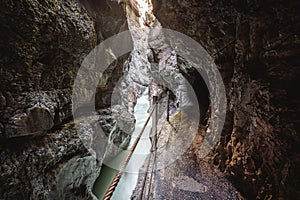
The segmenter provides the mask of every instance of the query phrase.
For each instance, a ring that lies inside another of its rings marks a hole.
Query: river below
[[[131,139],[130,144],[127,149],[121,152],[111,161],[102,167],[100,175],[96,181],[94,187],[93,192],[98,198],[102,200],[104,195],[115,175],[117,170],[109,166],[116,166],[120,165],[128,154],[130,148],[134,142],[137,136],[140,132],[149,114],[147,111],[149,109],[148,90],[147,87],[145,91],[137,100],[137,103],[134,110],[134,115],[136,120],[135,129]],[[138,178],[138,173],[140,168],[144,163],[150,151],[151,146],[151,142],[149,138],[149,135],[151,127],[151,120],[150,120],[127,166],[124,173],[122,175],[119,183],[115,190],[111,199],[114,200],[129,200],[131,196],[133,191],[136,186]]]

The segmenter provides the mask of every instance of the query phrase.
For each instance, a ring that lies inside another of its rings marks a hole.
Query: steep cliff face
[[[93,18],[93,20],[95,23],[95,29],[97,33],[97,41],[100,42],[109,37],[112,36],[117,33],[128,29],[124,11],[123,7],[119,5],[118,1],[112,0],[100,0],[102,1],[94,0],[80,0],[80,1],[85,7]]]
[[[96,43],[96,36],[93,22],[84,9],[75,1],[68,2],[54,1],[24,1],[15,2],[9,1],[3,2],[1,6],[1,76],[2,80],[1,95],[1,137],[15,137],[42,133],[61,123],[62,121],[71,117],[70,107],[71,101],[71,89],[74,78],[83,58]]]
[[[24,0],[14,1],[4,0],[0,5],[0,76],[2,83],[0,90],[0,184],[0,199],[93,199],[91,188],[100,171],[101,160],[97,160],[89,154],[79,137],[72,121],[71,104],[72,87],[77,72],[84,57],[99,43],[108,37],[127,29],[127,24],[123,10],[116,1],[78,0],[65,1],[51,0]],[[220,142],[206,159],[228,175],[245,197],[264,199],[279,198],[286,199],[299,198],[299,171],[300,157],[298,148],[299,144],[299,95],[296,90],[299,83],[299,43],[300,21],[298,12],[300,5],[296,0],[244,1],[208,0],[210,1],[185,0],[179,1],[153,0],[155,15],[164,28],[170,28],[186,34],[200,43],[215,59],[225,84],[228,102],[226,122]],[[108,68],[97,88],[96,101],[96,108],[104,108],[110,105],[112,91],[123,72],[124,62],[133,58],[125,54]],[[103,110],[87,119],[90,123],[103,125],[106,137],[110,134],[111,141],[105,141],[105,148],[114,143],[126,146],[128,140],[116,126],[109,110]],[[182,167],[184,172],[201,182],[201,177],[197,168],[207,167],[197,154],[197,140],[183,160],[178,160],[175,164]],[[183,186],[192,180],[187,178],[172,180],[172,174],[177,172],[172,169],[161,177],[168,179],[169,183],[175,182]],[[88,140],[95,136],[94,128],[83,122],[78,124]],[[200,97],[204,92],[203,103],[207,103],[207,91],[202,90],[206,86],[200,86],[196,92]],[[223,194],[232,194],[233,189],[219,174],[228,191]],[[136,95],[126,103],[134,103],[141,90],[136,90]],[[143,57],[150,60],[155,59],[151,52]],[[199,80],[194,80],[195,89]],[[211,184],[210,175],[206,179]],[[214,191],[222,191],[223,186]],[[191,165],[194,170],[187,170]],[[169,197],[174,197],[170,192]]]
[[[299,99],[295,86],[299,83],[298,79],[300,71],[298,66],[299,58],[299,17],[297,13],[300,4],[296,1],[269,1],[265,2],[253,1],[177,1],[171,4],[167,1],[154,1],[155,15],[164,27],[173,29],[186,34],[202,44],[215,59],[223,78],[227,90],[228,106],[227,117],[221,139],[214,151],[209,157],[211,162],[227,173],[233,180],[246,197],[253,198],[295,198],[300,195],[297,190],[299,186],[298,180],[299,152],[296,148],[299,144],[299,121],[297,117],[299,106]]]
[[[121,25],[120,22],[114,26],[106,25],[113,16],[103,14],[101,9],[96,11],[97,17],[91,8],[99,8],[99,5],[88,4],[82,1],[34,0],[22,0],[20,1],[3,1],[0,6],[0,51],[1,57],[0,66],[2,85],[0,89],[0,148],[1,152],[0,181],[1,185],[0,192],[1,199],[92,199],[91,189],[95,180],[100,172],[101,160],[97,160],[91,156],[84,146],[72,121],[71,96],[75,77],[83,59],[95,46],[99,42],[109,36],[118,32]],[[111,71],[106,72],[104,76],[110,77],[101,82],[98,89],[98,95],[99,103],[95,107],[102,108],[108,104],[102,91],[112,90],[111,81],[117,81],[123,66],[117,63],[123,60],[115,62],[113,69],[118,65],[116,72],[111,78]],[[105,133],[108,137],[114,123],[110,116],[110,111],[105,110],[98,113],[94,113],[94,117],[87,119],[90,123],[103,125]],[[91,137],[95,134],[92,127],[83,122],[78,125],[87,138]],[[108,13],[110,9],[109,4],[100,6]],[[116,140],[123,137],[117,134],[111,137]],[[121,14],[119,21],[126,21]],[[110,32],[104,27],[111,27]],[[99,33],[106,30],[105,34]]]
[[[1,99],[0,105],[1,115],[1,198],[8,199],[45,199],[62,167],[73,157],[77,156],[81,157],[87,154],[72,124],[61,127],[62,122],[71,118],[71,98],[73,81],[84,57],[96,43],[96,35],[93,22],[83,7],[76,1],[44,1],[25,0],[23,1],[5,1],[1,3],[1,12],[0,16],[1,26],[1,40],[0,44],[1,52],[1,75],[2,85],[0,93]],[[74,188],[80,188],[75,182]]]

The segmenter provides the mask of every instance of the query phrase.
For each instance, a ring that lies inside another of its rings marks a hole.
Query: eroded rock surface
[[[101,26],[111,20],[105,18],[104,13],[97,13],[103,17],[95,19],[94,10],[90,9],[91,4],[86,4],[82,1],[73,0],[69,1],[47,0],[22,0],[20,1],[2,1],[0,8],[0,49],[1,54],[0,67],[2,83],[0,90],[0,149],[1,153],[0,180],[0,199],[91,199],[95,198],[91,192],[95,180],[99,175],[101,165],[110,142],[125,146],[128,142],[119,131],[111,135],[112,142],[108,138],[115,123],[112,118],[109,110],[103,110],[99,113],[92,113],[76,125],[72,120],[72,109],[71,105],[72,89],[77,72],[85,56],[94,48],[96,44],[112,34],[117,33],[121,22],[116,23],[116,27],[100,37],[100,31],[107,31]],[[109,96],[113,87],[108,83],[117,81],[123,66],[119,64],[119,68],[115,69],[116,65],[111,67],[116,73],[111,77],[111,71],[104,72],[104,76],[109,78],[102,80],[98,88],[99,103],[95,107],[102,108],[108,105],[107,95],[100,92],[107,92]],[[100,125],[104,131],[104,135],[98,135],[93,125]],[[104,138],[101,144],[91,142],[96,136]],[[95,152],[87,151],[92,148],[97,149],[97,161],[95,157]],[[109,5],[105,4],[101,8],[109,12]],[[119,21],[123,21],[121,15]]]
[[[214,151],[210,156],[212,162],[231,177],[246,197],[251,198],[284,198],[295,199],[299,198],[299,157],[298,147],[299,143],[299,120],[295,113],[299,112],[299,98],[296,87],[299,83],[298,79],[300,71],[298,66],[299,60],[299,31],[299,2],[295,1],[210,1],[178,1],[171,3],[165,0],[161,1],[153,0],[155,15],[164,28],[170,28],[181,32],[191,37],[202,45],[214,58],[222,75],[227,92],[228,106],[227,117],[221,139]]]
[[[1,141],[1,170],[0,182],[2,183],[1,190],[1,198],[6,199],[46,199],[55,177],[66,162],[71,158],[75,156],[81,156],[87,153],[73,126],[69,125],[63,129],[43,137],[33,138],[29,140],[26,138],[19,138]]]
[[[152,152],[145,164],[141,169],[137,186],[132,196],[132,199],[146,199],[150,196],[150,199],[216,199],[220,200],[227,199],[244,199],[237,190],[224,175],[219,170],[215,169],[202,159],[199,159],[196,149],[200,149],[203,144],[203,136],[201,139],[197,137],[198,142],[189,143],[194,140],[188,136],[193,130],[193,121],[185,121],[184,128],[185,131],[177,131],[180,127],[180,121],[178,114],[171,115],[170,122],[160,118],[157,146],[157,152]],[[200,127],[200,132],[205,135],[204,127]],[[188,143],[191,147],[183,145]]]
[[[1,156],[0,195],[2,199],[37,199],[54,198],[71,199],[94,198],[90,193],[93,182],[99,172],[101,161],[96,161],[88,152],[76,132],[72,124],[63,125],[71,116],[71,90],[75,76],[82,60],[95,45],[111,35],[127,29],[127,24],[121,7],[116,2],[104,1],[90,1],[26,0],[14,1],[4,0],[0,6],[0,51],[1,55],[0,66],[1,87],[0,92],[0,142]],[[299,133],[299,95],[297,91],[299,83],[299,2],[278,0],[270,1],[181,1],[153,0],[155,15],[164,28],[170,28],[188,35],[200,43],[214,58],[222,75],[226,87],[228,102],[227,118],[220,142],[207,159],[228,175],[245,197],[266,199],[270,198],[293,199],[299,198]],[[212,169],[199,158],[199,150],[194,145],[191,150],[167,169],[161,172],[157,182],[162,187],[154,189],[156,197],[198,199],[221,198],[225,196],[229,198],[240,198],[235,190],[222,175]],[[98,85],[97,108],[108,106],[114,85],[121,76],[125,59],[132,60],[139,56],[137,51],[133,58],[124,57],[120,59],[109,68],[102,82]],[[105,141],[99,152],[112,156],[117,152],[110,147],[114,142],[124,148],[128,143],[129,137],[124,136],[110,116],[104,120],[96,117],[93,123],[101,123],[105,130],[105,137],[112,136],[110,141]],[[142,89],[138,87],[128,87],[126,91],[134,90],[135,95],[126,98],[126,104],[133,105]],[[91,128],[82,124],[81,129],[89,142],[94,135]],[[142,53],[144,57],[153,59],[154,55]],[[137,80],[143,82],[136,76],[128,81]],[[88,143],[90,148],[96,144]],[[149,64],[142,61],[138,64]],[[128,124],[131,128],[133,120]],[[106,157],[101,153],[100,158]],[[199,132],[198,137],[203,137]]]
[[[24,135],[29,135],[37,133],[44,133],[55,125],[59,125],[62,121],[71,117],[70,107],[71,101],[71,88],[78,69],[85,55],[92,49],[96,42],[96,35],[94,25],[92,20],[88,15],[85,9],[80,5],[78,1],[66,1],[68,2],[41,0],[43,1],[28,0],[16,1],[2,1],[0,18],[1,22],[1,41],[0,45],[1,51],[1,73],[2,85],[0,93],[1,99],[1,137],[16,137]]]

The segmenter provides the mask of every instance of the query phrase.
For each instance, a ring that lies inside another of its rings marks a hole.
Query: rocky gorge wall
[[[195,1],[175,1],[171,3],[165,0],[161,1],[153,0],[154,8],[154,13],[164,28],[169,28],[183,33],[191,37],[202,45],[214,58],[223,78],[227,93],[228,107],[225,125],[220,141],[208,158],[206,159],[228,175],[245,197],[263,199],[299,199],[299,153],[297,146],[299,146],[299,121],[297,115],[299,111],[299,96],[296,91],[296,87],[299,83],[299,32],[299,16],[296,11],[300,9],[298,1]]]
[[[0,199],[92,199],[91,188],[100,171],[101,162],[93,158],[85,148],[78,136],[72,119],[71,106],[72,87],[77,72],[83,59],[95,45],[113,34],[128,29],[122,7],[111,1],[83,0],[60,1],[56,0],[29,0],[11,1],[5,0],[0,5],[0,75],[1,79],[0,98],[0,151],[1,156],[0,177]],[[229,176],[245,197],[263,199],[291,199],[299,197],[299,149],[299,119],[299,95],[297,91],[299,72],[299,17],[297,13],[300,7],[297,1],[285,1],[275,0],[263,1],[209,1],[185,0],[179,1],[153,0],[155,15],[164,28],[170,28],[186,34],[200,43],[214,58],[222,75],[227,92],[228,106],[226,122],[220,141],[207,160]],[[109,107],[112,88],[122,74],[123,62],[127,59],[126,55],[112,65],[104,75],[104,81],[98,85],[96,97],[97,108]],[[110,110],[103,110],[87,120],[93,123],[101,123],[105,128],[105,134],[109,135],[114,123],[110,115]],[[79,125],[84,130],[88,138],[94,136],[94,132],[84,122]],[[111,139],[117,143],[126,143],[127,138],[117,134]]]
[[[97,44],[106,38],[118,32],[125,20],[124,14],[111,12],[118,3],[107,1],[98,1],[90,2],[74,0],[69,1],[47,0],[22,0],[20,1],[2,1],[0,7],[0,52],[1,56],[0,65],[1,86],[0,91],[0,149],[1,153],[0,180],[0,199],[93,199],[91,192],[94,182],[100,172],[101,160],[97,160],[88,152],[80,139],[72,118],[71,96],[75,77],[83,59]],[[121,74],[123,59],[116,61],[111,69],[117,68],[111,77],[111,70],[104,74],[107,78],[99,84],[96,97],[99,101],[96,107],[101,108],[107,107],[111,88],[111,81],[115,82]],[[103,127],[105,134],[109,135],[114,123],[108,110],[104,110],[87,119],[92,124],[100,123]],[[93,128],[80,121],[79,126],[89,139],[95,135]],[[116,141],[122,143],[123,136],[117,134],[111,138]],[[115,25],[107,23],[116,19]],[[104,148],[109,144],[105,141]]]

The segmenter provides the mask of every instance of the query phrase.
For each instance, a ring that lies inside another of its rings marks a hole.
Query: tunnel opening
[[[201,77],[203,76],[193,67],[190,67],[185,69],[181,66],[185,62],[182,58],[178,57],[179,66],[180,72],[189,83],[192,87],[195,93],[197,98],[200,111],[200,124],[205,125],[206,125],[208,117],[209,106],[210,104],[209,91],[207,86],[205,82],[205,77]]]

